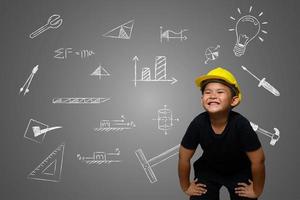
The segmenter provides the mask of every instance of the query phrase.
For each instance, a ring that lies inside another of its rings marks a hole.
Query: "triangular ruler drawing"
[[[32,179],[46,181],[59,182],[61,178],[62,167],[63,163],[64,149],[65,145],[64,143],[59,146],[38,165],[27,177],[27,178]]]
[[[131,20],[113,29],[102,35],[102,36],[107,37],[113,38],[126,39],[130,39],[134,23],[134,20]]]
[[[54,160],[49,166],[42,171],[43,174],[54,175],[56,171],[56,166],[57,160]]]
[[[99,76],[99,78],[100,80],[102,76],[110,76],[110,74],[106,71],[108,70],[104,69],[101,65],[90,75],[93,76]]]

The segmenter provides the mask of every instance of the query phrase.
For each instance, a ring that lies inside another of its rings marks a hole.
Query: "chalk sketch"
[[[36,65],[32,70],[31,74],[29,76],[26,81],[20,89],[19,92],[19,94],[23,92],[24,91],[24,95],[23,93],[24,97],[29,91],[29,87],[34,76],[38,70],[38,66],[40,65]],[[24,87],[25,88],[25,92],[24,89]]]
[[[229,31],[235,31],[236,37],[236,42],[233,51],[235,55],[236,56],[240,57],[240,56],[244,55],[246,48],[250,41],[257,37],[259,38],[262,43],[265,40],[261,37],[257,35],[261,32],[267,35],[267,31],[261,29],[262,24],[263,25],[268,24],[268,22],[264,22],[260,23],[260,21],[255,17],[251,15],[250,14],[252,10],[252,5],[249,9],[248,14],[241,17],[236,21],[235,17],[231,16],[230,19],[236,22],[235,27],[236,28],[230,28]],[[240,9],[238,7],[237,10],[240,16],[242,14]],[[260,17],[263,15],[263,12],[259,12],[261,13],[257,16]]]
[[[153,171],[152,167],[178,154],[179,152],[179,145],[180,147],[179,143],[178,145],[148,160],[146,158],[141,148],[135,151],[135,153],[138,159],[148,178],[151,184],[157,182],[157,179]]]
[[[274,146],[279,139],[280,137],[280,131],[276,128],[274,128],[274,131],[276,132],[272,133],[271,133],[261,128],[256,124],[252,122],[250,122],[251,125],[254,131],[264,134],[264,135],[269,137],[271,138],[270,145]]]
[[[246,71],[252,76],[259,81],[258,87],[264,86],[263,87],[274,95],[276,96],[280,96],[280,92],[269,83],[264,79],[266,78],[261,79],[261,80],[247,69],[246,67],[242,66],[241,67],[242,69]]]
[[[61,15],[55,14],[53,14],[53,15],[49,17],[47,23],[29,35],[30,38],[32,39],[36,37],[45,31],[51,28],[54,29],[56,29],[61,26],[63,21],[60,16]]]
[[[45,137],[47,132],[57,129],[62,128],[61,126],[50,127],[47,125],[43,123],[33,119],[30,119],[28,123],[27,127],[24,134],[24,138],[28,139],[37,143],[42,143]]]
[[[167,67],[166,56],[156,56],[155,59],[155,65],[154,70],[155,68],[154,75],[154,79],[151,77],[151,73],[150,68],[146,67],[142,69],[141,79],[137,79],[137,63],[139,60],[137,56],[136,55],[133,59],[134,63],[134,84],[136,88],[136,86],[138,81],[145,82],[170,82],[171,85],[177,82],[177,78],[176,80],[173,76],[171,79],[167,79]]]
[[[38,165],[27,177],[28,179],[32,179],[45,181],[58,182],[61,180],[61,176],[63,163],[64,151],[65,144],[64,143],[59,146]]]
[[[121,115],[121,119],[115,120],[101,120],[100,123],[100,127],[93,130],[97,131],[111,132],[112,131],[121,131],[131,129],[135,127],[137,127],[136,126],[133,121],[129,122],[130,121],[126,122],[125,119],[124,115]]]
[[[205,64],[209,63],[208,62],[208,61],[212,60],[210,61],[216,60],[219,56],[219,52],[217,51],[220,47],[220,45],[215,46],[217,47],[208,47],[205,51],[205,58],[206,56]]]
[[[171,30],[167,30],[163,31],[163,27],[161,25],[160,28],[160,41],[162,44],[163,39],[166,39],[168,43],[170,40],[171,39],[179,39],[181,41],[188,39],[186,38],[188,37],[183,34],[183,33],[189,30],[187,29],[182,29],[178,32],[173,31]]]
[[[173,116],[173,112],[169,109],[165,108],[168,106],[164,105],[164,108],[158,110],[157,114],[157,118],[152,120],[156,120],[157,122],[158,128],[159,130],[163,130],[165,135],[167,135],[167,130],[169,130],[174,127],[173,121],[179,121],[179,119],[178,118],[174,119]]]
[[[53,104],[98,104],[103,103],[110,100],[110,98],[91,97],[63,97],[61,98],[53,98],[52,101]]]
[[[88,58],[96,54],[95,53],[93,50],[82,49],[80,50],[75,50],[72,48],[60,48],[53,51],[56,53],[53,58],[60,59],[66,59],[71,55],[75,56],[79,56],[81,59]]]
[[[113,29],[102,35],[102,36],[106,37],[122,39],[130,39],[131,37],[132,32],[134,24],[134,20],[131,20]]]
[[[102,76],[110,76],[110,75],[107,70],[100,65],[98,65],[100,66],[96,68],[93,72],[92,74],[91,72],[91,76],[98,76],[100,80]]]
[[[90,165],[96,164],[97,165],[105,164],[118,163],[122,161],[113,158],[114,156],[118,156],[120,155],[120,151],[118,147],[117,149],[116,147],[115,152],[111,153],[101,152],[94,152],[92,156],[93,157],[86,157],[82,156],[79,154],[77,154],[77,159],[82,162],[87,164]],[[110,157],[112,158],[109,158]]]

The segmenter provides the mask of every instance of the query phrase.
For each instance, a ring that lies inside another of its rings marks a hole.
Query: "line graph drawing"
[[[53,104],[98,104],[103,103],[110,100],[110,98],[92,97],[62,97],[60,98],[53,98],[52,101]]]
[[[64,143],[59,146],[49,155],[27,176],[28,179],[32,179],[45,181],[58,182],[61,180],[61,176],[63,163],[64,151],[65,144]]]
[[[136,127],[136,126],[133,121],[129,122],[130,121],[126,122],[125,119],[124,115],[121,115],[121,119],[115,120],[102,120],[100,121],[100,125],[99,127],[94,129],[96,131],[102,131],[106,132],[117,131],[121,131],[131,129]]]
[[[154,74],[154,78],[151,77],[151,73],[150,68],[146,67],[142,68],[141,77],[139,80],[137,77],[137,63],[139,60],[137,56],[136,55],[133,59],[134,63],[134,84],[136,88],[137,82],[170,82],[171,86],[172,85],[177,82],[177,81],[178,80],[173,77],[170,79],[167,78],[167,60],[166,56],[156,56],[155,59]]]
[[[210,61],[216,60],[219,56],[219,51],[217,51],[220,47],[220,45],[215,46],[217,47],[208,47],[205,52],[205,58],[206,56],[205,64],[209,63],[208,62],[208,61],[212,60]]]
[[[187,40],[187,36],[183,34],[185,33],[184,32],[188,31],[188,29],[182,29],[178,32],[173,31],[171,30],[167,30],[163,31],[163,27],[161,25],[160,28],[160,42],[162,43],[164,38],[165,40],[166,38],[167,43],[168,41],[169,43],[170,39],[179,39],[180,41]]]
[[[33,119],[30,119],[28,123],[27,127],[24,134],[24,138],[28,139],[29,140],[33,141],[37,143],[42,143],[45,137],[47,132],[57,129],[62,128],[61,126],[50,127],[47,125],[43,123]]]
[[[29,91],[29,88],[32,80],[38,70],[39,65],[36,65],[32,70],[31,74],[29,76],[26,81],[20,89],[19,92],[19,94],[23,92],[24,91],[24,95],[23,93],[24,97]],[[25,91],[23,90],[25,89]]]
[[[164,105],[164,108],[158,110],[157,114],[157,118],[152,120],[156,120],[157,122],[158,129],[164,131],[164,134],[167,135],[167,131],[174,127],[173,121],[179,121],[179,119],[177,118],[173,118],[173,113],[169,108],[168,110],[167,105]]]
[[[110,76],[110,74],[105,68],[100,65],[91,73],[91,76],[98,76],[100,80],[102,77],[103,76]]]
[[[261,26],[268,24],[266,21],[261,23],[258,17],[261,17],[263,14],[263,12],[260,12],[257,18],[250,14],[252,11],[253,6],[250,6],[248,13],[237,20],[235,17],[231,16],[230,19],[236,22],[235,27],[236,28],[231,28],[227,30],[231,31],[235,31],[236,38],[236,42],[233,51],[235,55],[235,56],[239,57],[243,55],[244,55],[247,46],[254,38],[258,37],[261,42],[265,41],[264,40],[260,35],[259,37],[259,33],[267,34],[267,31],[263,30]],[[237,8],[239,15],[242,15],[240,8]]]
[[[115,156],[119,156],[120,155],[120,151],[118,147],[117,149],[116,147],[115,152],[110,153],[102,152],[93,152],[93,155],[90,157],[81,156],[80,154],[77,154],[77,159],[80,161],[89,165],[94,165],[94,164],[98,165],[105,164],[118,163],[122,161],[120,160],[112,158]]]
[[[102,36],[111,38],[126,39],[130,39],[131,37],[132,32],[134,24],[134,20],[131,20],[127,22],[109,31],[102,35]]]

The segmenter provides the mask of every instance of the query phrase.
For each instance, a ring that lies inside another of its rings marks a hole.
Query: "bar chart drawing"
[[[142,78],[138,79],[137,74],[137,63],[139,60],[137,56],[136,55],[133,59],[134,63],[134,84],[136,88],[137,82],[170,82],[171,86],[172,85],[177,82],[177,78],[176,80],[173,76],[171,79],[167,78],[167,61],[166,56],[156,56],[155,59],[154,73],[154,77],[151,77],[151,69],[148,67],[143,67],[141,73],[141,77]]]

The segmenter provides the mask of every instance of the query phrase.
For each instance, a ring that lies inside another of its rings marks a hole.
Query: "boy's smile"
[[[215,82],[211,82],[206,85],[202,98],[201,98],[204,109],[210,113],[215,113],[227,111],[233,106],[235,106],[237,102],[238,104],[238,98],[236,101],[237,96],[233,97],[232,96],[231,91],[229,87],[221,83]]]

